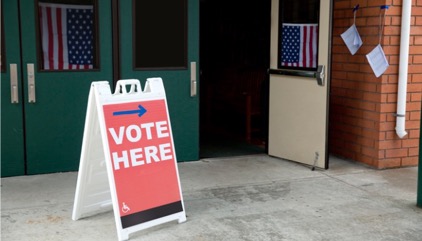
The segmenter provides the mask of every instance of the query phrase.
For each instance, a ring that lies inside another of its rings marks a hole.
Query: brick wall
[[[330,107],[330,153],[336,155],[367,164],[376,168],[388,168],[418,165],[422,88],[422,0],[413,0],[412,4],[411,31],[410,41],[406,117],[406,130],[409,134],[401,139],[395,133],[396,118],[395,117],[397,96],[400,43],[402,0],[334,0],[332,61]],[[365,57],[379,42],[379,25],[380,5],[391,5],[386,12],[385,25],[383,32],[382,45],[390,66],[382,76],[376,78]],[[351,55],[340,36],[348,28],[353,24],[353,8],[356,4],[360,5],[356,18],[356,25],[364,44],[355,55]]]

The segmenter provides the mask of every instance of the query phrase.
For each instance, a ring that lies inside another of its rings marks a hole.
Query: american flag
[[[283,24],[282,29],[281,52],[281,66],[303,67],[308,68],[316,68],[317,64],[317,51],[318,29],[318,24]]]
[[[83,69],[92,69],[94,60],[93,55],[93,46],[94,42],[93,35],[93,6],[89,5],[73,5],[61,4],[39,3],[39,14],[43,56],[43,69],[50,70]]]

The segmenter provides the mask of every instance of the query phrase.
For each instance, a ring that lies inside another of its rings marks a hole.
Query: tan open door
[[[327,138],[328,116],[329,68],[331,25],[331,10],[332,4],[330,0],[299,0],[295,1],[285,0],[272,0],[270,75],[269,137],[268,150],[269,155],[322,168],[328,168]],[[302,41],[299,46],[294,42],[302,36]],[[311,55],[314,50],[316,55]]]

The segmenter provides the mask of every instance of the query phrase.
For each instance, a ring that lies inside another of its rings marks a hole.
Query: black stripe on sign
[[[181,201],[177,201],[177,202],[172,203],[161,206],[146,210],[135,213],[125,216],[121,217],[122,227],[122,228],[126,228],[139,224],[153,220],[173,214],[183,211],[183,207]]]

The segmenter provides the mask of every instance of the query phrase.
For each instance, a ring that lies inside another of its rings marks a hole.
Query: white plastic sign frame
[[[186,217],[177,165],[176,157],[164,87],[161,78],[148,78],[143,91],[138,79],[118,80],[115,93],[111,93],[108,81],[98,81],[92,83],[89,95],[78,177],[76,189],[72,219],[76,220],[110,210],[112,205],[119,240],[129,240],[129,234],[154,226],[171,221],[176,220],[181,223],[186,221]]]

